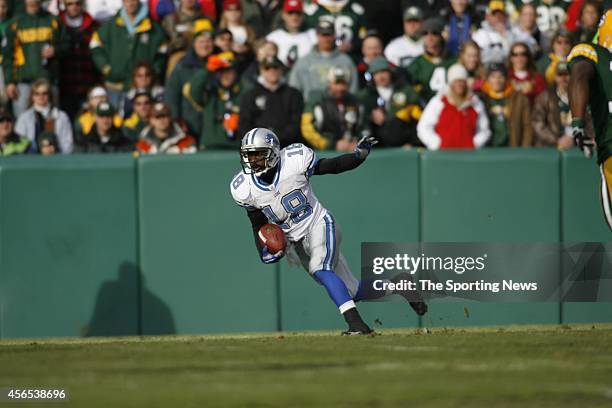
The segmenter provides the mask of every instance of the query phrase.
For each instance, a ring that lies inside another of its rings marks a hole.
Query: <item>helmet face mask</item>
[[[243,170],[246,174],[252,174],[260,175],[265,172],[268,168],[268,163],[271,153],[271,149],[253,149],[245,150],[241,149],[241,163]]]
[[[268,129],[262,128],[255,128],[246,133],[242,140],[240,152],[240,159],[244,174],[253,174],[257,176],[261,176],[266,172],[276,166],[280,159],[280,145],[277,137],[273,132]]]

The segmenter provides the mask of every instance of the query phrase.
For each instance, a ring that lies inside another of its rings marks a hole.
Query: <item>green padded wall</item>
[[[343,239],[341,249],[356,277],[360,276],[360,255],[361,241],[415,242],[419,240],[419,211],[418,188],[419,173],[417,152],[400,150],[373,151],[366,162],[355,170],[337,175],[315,176],[311,179],[315,193],[323,206],[333,214],[342,231]],[[336,307],[328,297],[324,288],[316,283],[303,268],[289,267],[286,260],[281,263],[281,282],[282,326],[284,330],[325,329],[345,329],[345,324]],[[371,323],[377,318],[386,327],[396,327],[417,326],[418,320],[407,303],[399,302],[369,302],[358,305],[366,321]]]
[[[32,157],[6,158],[0,161],[0,337],[28,337],[137,334],[138,311],[137,304],[138,280],[136,262],[135,195],[134,163],[132,157],[128,156]]]
[[[174,318],[177,333],[229,332],[244,331],[268,331],[277,329],[277,316],[275,268],[261,264],[254,245],[251,227],[245,211],[234,203],[229,188],[232,177],[241,169],[237,153],[207,153],[189,156],[142,157],[138,161],[140,226],[140,244],[141,264],[144,276],[144,288],[160,296],[171,311]],[[155,309],[146,303],[143,295],[143,333],[168,332]]]
[[[562,153],[562,241],[567,243],[578,242],[612,242],[612,234],[604,219],[599,197],[600,173],[595,159],[588,160],[577,149]],[[572,303],[563,303],[562,310],[562,318],[564,322],[609,322],[612,317],[612,303]]]
[[[323,289],[300,268],[289,268],[285,260],[276,266],[263,266],[256,253],[249,222],[243,210],[234,204],[229,193],[229,181],[240,170],[237,153],[204,153],[196,155],[133,158],[129,155],[0,158],[0,338],[59,336],[221,332],[322,329],[343,329],[343,320]],[[424,152],[397,150],[375,151],[363,166],[345,174],[312,177],[315,193],[336,218],[344,234],[342,249],[355,275],[359,277],[360,243],[366,241],[424,242],[447,241],[547,242],[610,241],[611,234],[603,222],[597,194],[599,179],[596,163],[582,158],[578,152],[508,150]],[[429,326],[544,323],[612,321],[612,304],[481,304],[470,302],[446,303],[434,302],[423,324]],[[409,306],[400,301],[391,303],[375,302],[359,305],[367,322],[382,321],[382,328],[415,326],[419,323]]]
[[[482,151],[458,151],[424,152],[421,161],[422,238],[424,242],[530,242],[558,242],[560,237],[560,214],[559,157],[555,150],[490,149]],[[538,323],[559,323],[559,303],[514,303],[432,302],[430,311],[423,321],[424,326],[471,325]]]

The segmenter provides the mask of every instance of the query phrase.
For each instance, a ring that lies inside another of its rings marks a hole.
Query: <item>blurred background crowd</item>
[[[374,0],[0,0],[0,34],[2,41],[2,69],[0,73],[0,155],[29,154],[45,155],[98,152],[187,153],[211,149],[238,149],[242,135],[254,127],[268,127],[276,131],[283,147],[299,141],[319,150],[351,151],[361,136],[373,133],[384,147],[424,147],[428,149],[550,146],[565,150],[573,145],[568,97],[569,74],[566,59],[574,43],[592,41],[602,14],[611,5],[611,0]]]

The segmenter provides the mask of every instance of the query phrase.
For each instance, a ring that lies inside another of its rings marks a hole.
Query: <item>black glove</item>
[[[373,146],[378,143],[378,140],[372,136],[368,135],[364,135],[359,141],[355,149],[355,153],[357,158],[361,160],[365,160],[365,159],[369,154],[372,147]]]

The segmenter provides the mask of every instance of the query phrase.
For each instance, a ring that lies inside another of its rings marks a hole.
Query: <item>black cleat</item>
[[[371,329],[369,332],[360,331],[358,330],[354,331],[349,329],[350,330],[345,331],[341,333],[342,336],[346,336],[363,335],[368,335],[374,333]]]
[[[428,305],[424,302],[409,302],[410,305],[415,312],[418,316],[422,316],[426,314],[428,310]]]
[[[342,331],[342,335],[360,335],[373,333],[373,330],[363,321],[356,308],[353,308],[346,311],[343,315],[345,319],[349,326],[347,331],[343,332]]]
[[[362,323],[364,324],[360,324],[350,325],[348,329],[348,330],[341,333],[342,336],[363,335],[373,334],[375,332],[366,325],[368,324]]]

